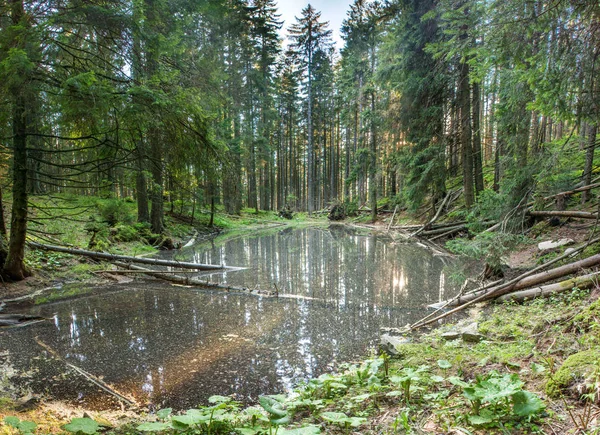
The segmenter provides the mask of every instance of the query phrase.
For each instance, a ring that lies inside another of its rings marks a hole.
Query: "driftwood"
[[[120,261],[129,262],[159,266],[175,267],[188,269],[203,270],[239,270],[240,268],[224,266],[174,261],[169,260],[155,259],[118,255],[108,253],[89,251],[80,249],[68,248],[59,246],[42,244],[29,241],[28,245],[37,249],[47,250],[66,253],[74,255],[80,255],[98,259],[107,260],[111,262]]]
[[[171,275],[167,273],[159,272],[122,262],[117,261],[113,263],[120,267],[137,271],[168,281],[178,283],[178,284],[189,285],[209,289],[216,289],[228,291],[232,291],[245,293],[264,296],[277,296],[276,292],[260,290],[255,290],[244,287],[238,287],[204,281],[197,278],[188,277],[175,275]]]
[[[530,211],[526,212],[531,216],[538,217],[562,217],[569,218],[592,219],[597,219],[599,216],[595,213],[580,211]]]
[[[397,204],[394,209],[393,214],[389,223],[386,231],[390,232],[390,227],[392,226],[396,213],[398,209],[398,208]]]
[[[467,307],[475,303],[498,296],[500,292],[508,289],[504,294],[513,290],[513,285],[526,278],[535,274],[540,271],[581,251],[589,245],[600,242],[600,237],[592,240],[585,244],[546,263],[526,272],[504,284],[492,287],[498,294],[488,291],[482,291],[488,287],[483,287],[470,292],[469,295],[478,294],[480,295],[462,304],[455,308],[429,320],[421,320],[410,326],[410,331],[438,321]],[[460,294],[453,299],[447,301],[443,301],[437,304],[430,305],[430,307],[439,308],[454,304],[454,301],[462,298]]]
[[[524,277],[515,282],[510,285],[504,284],[489,289],[476,292],[458,298],[448,305],[455,306],[470,302],[476,299],[480,301],[498,297],[514,291],[530,288],[550,281],[559,278],[575,273],[583,269],[592,267],[600,264],[600,253],[593,256],[543,272]],[[438,303],[433,306],[437,307]]]
[[[435,215],[433,218],[419,229],[409,236],[414,237],[418,235],[428,229],[440,216],[444,208],[451,197],[453,193],[452,192],[448,192],[448,193],[442,202]]]
[[[600,276],[600,272],[595,272],[586,275],[574,277],[570,279],[560,282],[528,289],[507,294],[496,299],[497,302],[511,301],[520,301],[540,297],[547,297],[559,293],[571,290],[574,286],[583,289],[588,288],[598,283]]]
[[[576,193],[590,190],[595,188],[600,187],[600,183],[595,183],[585,186],[584,186],[568,191],[561,192],[556,194],[545,197],[542,199],[545,201],[552,199],[559,196],[563,196],[570,195]]]

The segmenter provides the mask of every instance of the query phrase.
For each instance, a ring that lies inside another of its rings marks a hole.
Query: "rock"
[[[379,345],[380,351],[384,352],[393,357],[401,355],[401,353],[398,348],[402,345],[408,343],[410,340],[404,337],[400,337],[394,336],[387,334],[383,334],[380,338],[380,343]]]
[[[408,331],[402,329],[393,327],[382,327],[381,326],[380,331],[382,334],[386,334],[392,336],[401,336]]]
[[[565,248],[564,254],[575,254],[576,252],[577,251],[573,248],[567,248],[566,250]]]
[[[562,238],[564,239],[555,240],[557,241],[552,240],[541,242],[538,244],[538,248],[540,251],[544,251],[554,249],[556,248],[574,243],[574,240],[566,238]]]
[[[472,323],[463,329],[461,334],[462,340],[466,342],[470,342],[474,343],[479,342],[485,339],[484,335],[478,332],[478,323]]]
[[[455,331],[450,331],[443,333],[441,336],[441,338],[447,341],[451,341],[459,339],[461,336],[462,335],[461,332]]]

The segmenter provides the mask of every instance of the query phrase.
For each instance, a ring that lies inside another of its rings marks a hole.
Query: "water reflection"
[[[341,227],[327,229],[287,229],[261,236],[243,237],[193,248],[184,259],[249,267],[243,271],[211,275],[209,280],[254,288],[278,288],[282,295],[279,299],[196,290],[156,283],[109,287],[105,294],[36,308],[33,313],[53,318],[51,322],[40,323],[27,328],[0,331],[1,349],[9,349],[13,365],[32,373],[26,380],[34,391],[89,404],[107,395],[75,372],[65,370],[65,364],[55,360],[39,343],[51,348],[66,361],[102,379],[122,394],[133,396],[139,403],[180,408],[196,406],[214,394],[236,394],[244,400],[289,388],[301,380],[321,374],[338,363],[365,355],[377,339],[379,326],[401,326],[423,316],[423,305],[442,299],[449,290],[444,279],[443,260],[414,245],[396,245],[379,236],[359,234]],[[105,406],[114,405],[112,398]]]

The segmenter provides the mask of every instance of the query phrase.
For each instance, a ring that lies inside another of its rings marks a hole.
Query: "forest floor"
[[[203,416],[217,414],[214,420],[200,419],[193,425],[175,424],[177,417],[163,415],[162,423],[155,416],[136,409],[95,412],[52,401],[31,402],[30,397],[23,398],[4,396],[0,387],[0,418],[13,415],[23,421],[35,421],[38,425],[37,434],[63,432],[64,424],[76,417],[89,417],[106,426],[90,432],[107,431],[121,434],[140,433],[139,423],[153,421],[159,426],[148,426],[143,430],[186,434],[211,433],[274,433],[279,420],[282,424],[278,435],[310,433],[359,434],[486,434],[491,433],[600,434],[600,290],[597,286],[591,290],[574,290],[554,297],[517,304],[483,304],[471,309],[469,318],[457,324],[447,323],[403,337],[396,358],[365,357],[365,361],[340,367],[338,374],[320,376],[286,397],[279,396],[263,407],[269,412],[261,414],[254,408],[242,409],[229,399],[198,410]],[[2,300],[22,296],[59,283],[76,281],[91,286],[128,278],[98,272],[109,265],[66,255],[37,251],[28,255],[35,275],[20,283],[3,285]],[[581,243],[590,237],[590,225],[580,221],[569,221],[560,227],[542,226],[505,259],[511,269],[530,268],[557,255],[560,249],[541,254],[536,246],[539,241],[568,238]],[[151,252],[135,243],[113,240],[119,253],[136,254]],[[191,226],[172,220],[174,241],[187,241],[192,231]],[[473,324],[477,323],[479,338],[473,342],[462,339],[448,339]],[[256,218],[246,217],[242,226],[260,227],[274,223],[275,217],[271,215]],[[19,432],[8,424],[0,424],[0,435],[14,434]],[[77,297],[77,293],[65,292],[56,297]],[[0,370],[0,381],[8,375]],[[378,226],[383,231],[386,225],[384,221]],[[303,218],[301,224],[312,224]]]

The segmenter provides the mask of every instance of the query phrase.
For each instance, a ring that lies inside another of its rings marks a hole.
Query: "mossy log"
[[[545,271],[524,277],[511,285],[504,284],[480,291],[475,292],[450,300],[431,305],[431,307],[436,308],[440,306],[459,306],[475,300],[480,301],[500,297],[500,296],[520,290],[531,288],[550,281],[576,273],[582,269],[593,267],[600,264],[600,253],[588,258]]]
[[[528,215],[536,217],[558,217],[568,218],[591,219],[597,219],[598,215],[595,213],[580,211],[528,211]]]
[[[512,301],[521,301],[541,297],[548,297],[563,292],[568,291],[576,287],[583,289],[591,287],[596,284],[597,284],[600,278],[600,272],[596,272],[585,275],[574,277],[570,279],[556,283],[546,285],[514,292],[500,297],[496,300],[497,302]]]

